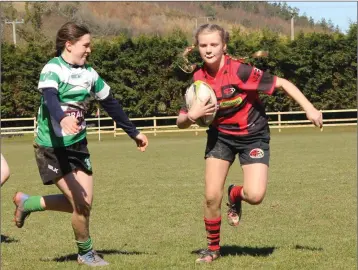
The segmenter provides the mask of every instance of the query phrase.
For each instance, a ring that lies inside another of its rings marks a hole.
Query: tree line
[[[352,24],[347,34],[336,33],[332,34],[320,33],[299,34],[293,42],[269,30],[253,33],[242,33],[239,29],[232,29],[228,50],[229,54],[238,57],[246,57],[245,62],[291,81],[296,84],[312,103],[319,109],[345,109],[356,107],[357,70],[357,24]],[[94,39],[89,63],[111,87],[114,94],[130,117],[136,117],[176,115],[183,101],[183,94],[191,82],[192,74],[185,74],[177,65],[180,60],[178,56],[189,43],[184,32],[177,29],[165,37],[156,35],[144,35],[133,38],[123,34],[110,39]],[[41,68],[54,56],[54,42],[46,40],[31,40],[23,46],[16,46],[2,41],[1,49],[1,118],[35,116],[41,99],[37,87]],[[267,111],[285,111],[300,110],[299,106],[280,91],[271,96],[262,96]],[[269,57],[254,59],[249,56],[259,50],[269,51]],[[200,63],[200,57],[197,51],[189,56],[189,61]],[[97,105],[92,101],[87,114],[93,114]]]

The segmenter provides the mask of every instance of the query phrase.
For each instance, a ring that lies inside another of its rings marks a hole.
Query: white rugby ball
[[[195,99],[196,100],[203,101],[207,99],[207,97],[211,97],[210,98],[207,104],[217,104],[217,99],[214,91],[209,84],[199,80],[197,80],[188,87],[186,91],[185,98],[186,105],[189,111]],[[196,120],[196,124],[202,127],[206,127],[210,125],[213,121],[215,117],[216,113],[216,110],[212,115],[204,116]]]

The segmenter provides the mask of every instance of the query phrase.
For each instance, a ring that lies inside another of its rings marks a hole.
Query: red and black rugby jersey
[[[264,107],[259,98],[258,91],[271,95],[274,91],[277,77],[268,73],[229,57],[225,55],[225,64],[218,72],[214,78],[209,75],[205,70],[205,66],[194,73],[194,81],[199,80],[207,82],[215,91],[219,107],[216,117],[212,125],[220,131],[226,134],[237,135],[247,135],[256,133],[267,127],[268,122]],[[185,113],[186,109],[182,108],[181,113]]]

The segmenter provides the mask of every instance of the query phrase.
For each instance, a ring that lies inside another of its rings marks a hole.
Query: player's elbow
[[[179,129],[183,129],[188,128],[191,124],[188,125],[187,117],[186,114],[179,114],[178,118],[177,119],[176,124]]]
[[[287,90],[288,85],[292,84],[291,82],[286,79],[278,77],[277,76],[275,88],[281,88],[285,90],[286,88]]]
[[[188,124],[187,126],[185,123],[177,121],[177,127],[180,129],[184,129],[188,128]]]

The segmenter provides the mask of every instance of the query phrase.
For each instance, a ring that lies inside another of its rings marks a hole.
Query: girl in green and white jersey
[[[91,52],[91,36],[89,30],[84,26],[70,22],[63,25],[58,31],[56,39],[56,47],[57,55],[46,64],[41,73],[38,88],[42,94],[41,103],[38,114],[38,130],[34,145],[36,159],[42,181],[46,185],[55,184],[63,194],[40,196],[30,196],[21,192],[16,193],[13,200],[16,207],[15,214],[15,225],[20,228],[24,225],[25,219],[31,212],[49,210],[67,212],[72,214],[72,224],[78,249],[78,262],[91,266],[108,265],[93,249],[89,229],[89,220],[93,194],[93,183],[92,170],[86,137],[86,123],[84,117],[90,97],[94,97],[114,120],[135,142],[139,150],[144,151],[148,145],[147,137],[139,132],[124,112],[118,101],[113,98],[109,87],[93,68],[85,63]]]

